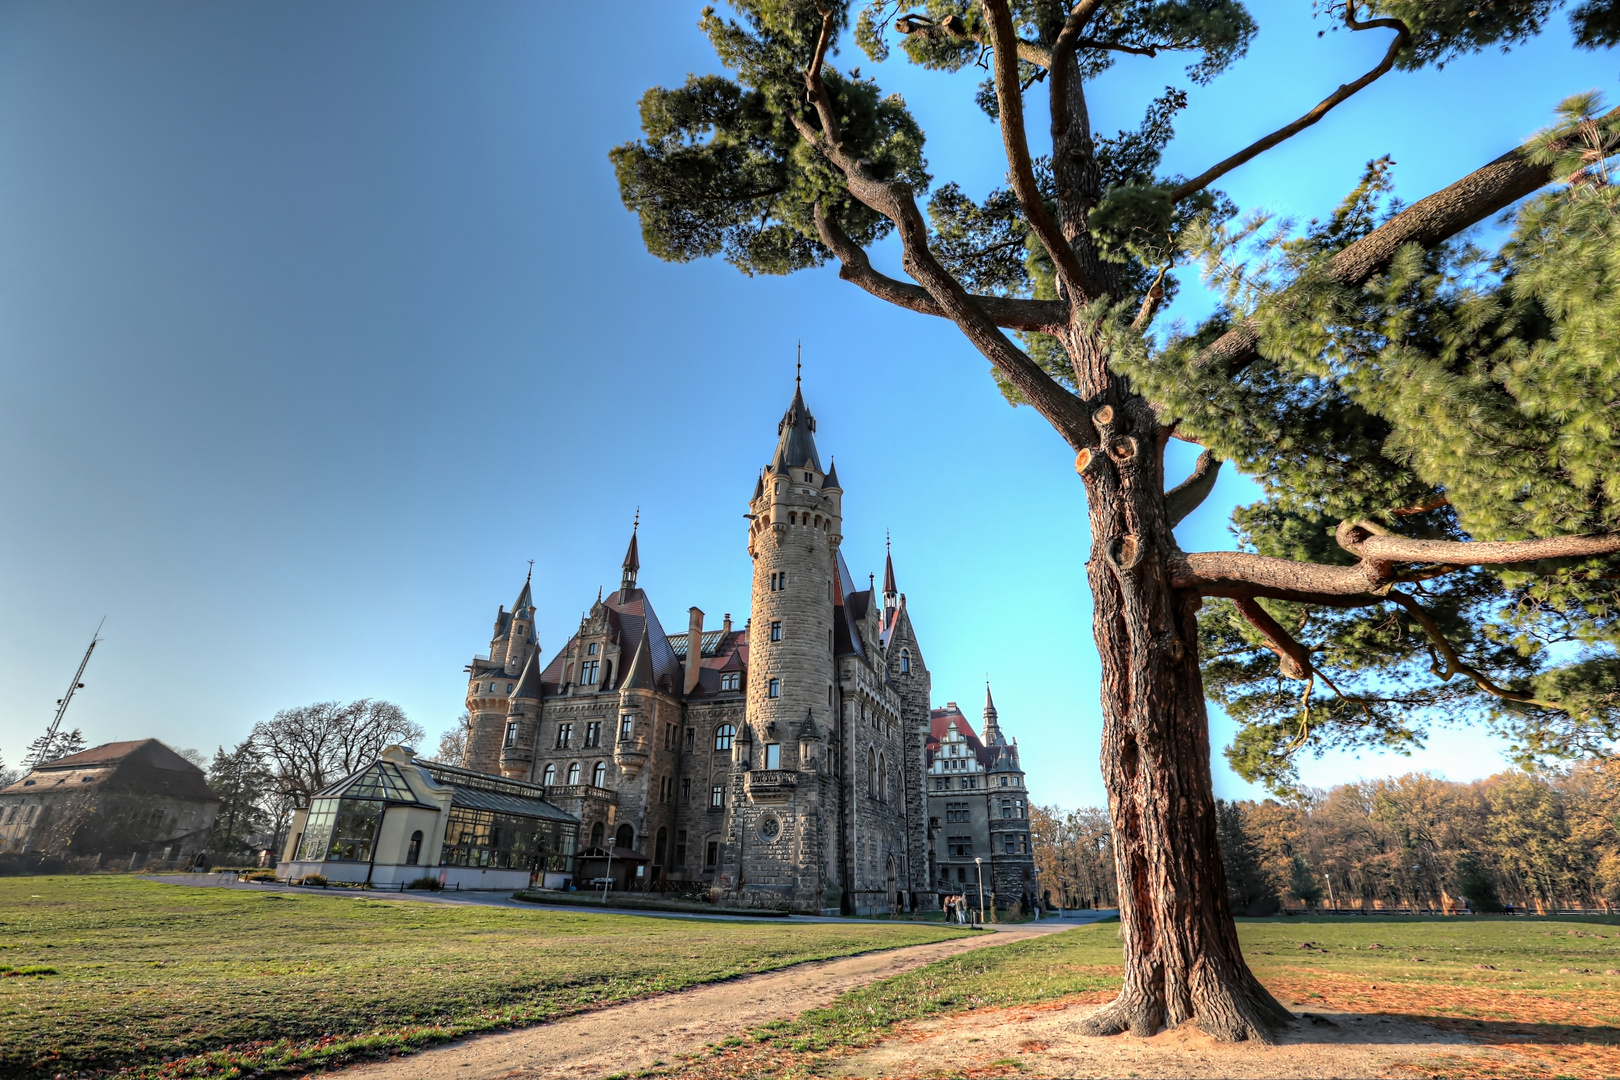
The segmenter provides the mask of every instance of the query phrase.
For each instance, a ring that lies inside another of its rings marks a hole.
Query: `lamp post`
[[[607,861],[607,869],[605,874],[603,887],[604,891],[602,904],[607,905],[609,891],[611,884],[611,865],[613,850],[616,845],[616,840],[610,840],[607,849],[608,854]]]
[[[982,874],[982,858],[975,857],[976,870],[978,879],[978,887],[980,903],[980,908],[981,924],[986,921],[983,883]]]

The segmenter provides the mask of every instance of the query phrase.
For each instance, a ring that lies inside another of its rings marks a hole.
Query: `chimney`
[[[723,624],[723,633],[729,635],[732,631],[732,621],[730,613],[725,613]]]
[[[689,697],[699,683],[704,613],[696,606],[689,608],[689,623],[685,670],[684,689],[683,693]]]

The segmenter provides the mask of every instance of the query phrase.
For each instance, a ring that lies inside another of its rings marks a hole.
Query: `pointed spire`
[[[819,739],[819,736],[813,718],[813,711],[807,708],[806,715],[799,728],[796,736],[801,740]]]
[[[829,471],[822,486],[824,490],[835,489],[841,492],[843,490],[839,482],[836,470],[836,461],[834,457],[830,463]]]
[[[897,596],[897,589],[892,560],[892,553],[890,537],[886,529],[886,552],[885,579],[883,591],[885,607],[893,607]]]
[[[762,471],[756,481],[756,486],[750,501],[757,501],[763,495],[764,487],[764,472]]]
[[[652,690],[656,688],[651,658],[650,638],[645,624],[642,635],[629,669],[627,677],[621,686],[620,690]]]
[[[515,689],[508,697],[515,699],[529,699],[538,700],[542,696],[538,649],[529,656]]]
[[[631,538],[622,564],[621,599],[636,587],[636,580],[640,565],[638,547],[639,507],[637,507]]]
[[[999,727],[997,710],[994,704],[989,681],[986,680],[986,695],[984,715],[983,741],[988,745],[1000,745],[1005,744],[1005,739]]]
[[[778,426],[779,438],[778,447],[771,467],[773,472],[782,472],[789,468],[807,465],[815,471],[822,472],[813,435],[816,429],[815,419],[804,403],[801,386],[796,378],[795,395]]]
[[[531,590],[532,572],[533,561],[531,560],[528,575],[518,597],[512,607],[512,615],[516,617],[527,617],[531,614],[534,607]]]

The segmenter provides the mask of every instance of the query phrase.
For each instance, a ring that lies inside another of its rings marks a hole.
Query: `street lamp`
[[[978,880],[978,887],[980,903],[981,924],[986,921],[983,883],[982,874],[982,858],[975,857],[975,861]]]

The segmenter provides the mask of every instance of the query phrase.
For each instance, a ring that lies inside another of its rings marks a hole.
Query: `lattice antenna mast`
[[[92,638],[73,678],[63,698],[58,699],[56,712],[45,735],[47,745],[57,732],[76,691],[84,686],[81,680],[94,649],[100,641],[99,632],[105,622],[104,617]]]

